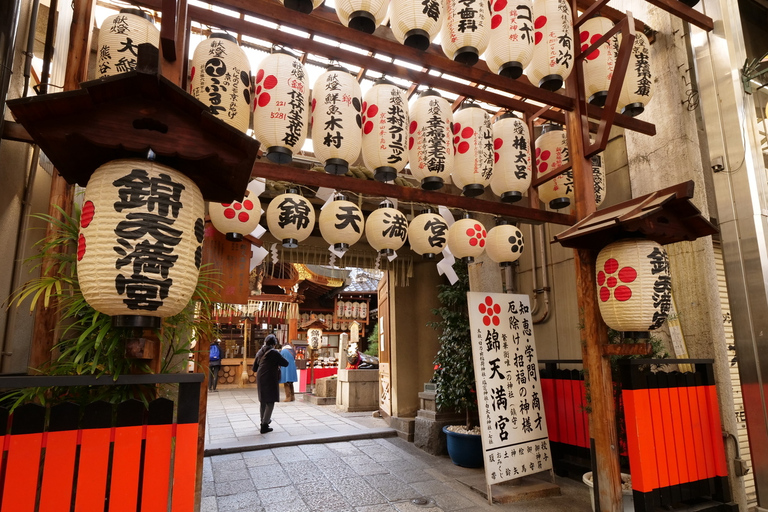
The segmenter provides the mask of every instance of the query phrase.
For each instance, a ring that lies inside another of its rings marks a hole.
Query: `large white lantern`
[[[490,184],[493,193],[500,197],[502,202],[514,203],[520,200],[529,188],[532,177],[530,141],[528,128],[525,122],[510,112],[507,112],[499,117],[493,125],[494,159],[494,168]]]
[[[389,0],[336,0],[335,5],[336,13],[342,25],[370,34],[383,22],[386,16],[389,3]]]
[[[405,45],[423,51],[428,49],[432,41],[437,35],[441,29],[445,11],[445,0],[391,0],[389,13],[391,30],[396,40]]]
[[[586,56],[583,62],[586,95],[589,103],[601,106],[605,104],[610,84],[615,68],[618,55],[618,36],[614,35],[606,42]],[[589,19],[580,26],[580,43],[582,52],[598,40],[614,26],[613,22],[607,18],[598,16]]]
[[[296,189],[289,189],[287,192],[276,197],[269,204],[266,214],[268,229],[275,238],[282,241],[283,248],[297,248],[299,243],[309,237],[314,227],[315,221],[314,207],[307,199],[296,193]]]
[[[366,238],[370,246],[376,250],[382,255],[386,256],[390,256],[403,246],[406,240],[408,227],[408,223],[404,214],[395,208],[390,201],[385,200],[380,204],[379,208],[370,214],[366,220],[365,229]]]
[[[446,246],[449,226],[443,217],[436,213],[430,210],[426,210],[412,220],[408,228],[408,238],[411,249],[425,259],[434,259],[436,255],[443,251]]]
[[[410,110],[409,143],[410,170],[414,177],[420,180],[422,189],[435,190],[442,188],[444,182],[448,180],[453,168],[454,150],[452,136],[453,113],[450,104],[435,91],[430,89],[421,94],[413,103]]]
[[[665,249],[654,241],[642,239],[628,239],[611,243],[599,252],[596,263],[596,273],[599,308],[604,321],[611,328],[618,331],[646,331],[658,329],[664,322],[670,310],[671,300],[671,281],[668,258]]]
[[[356,79],[346,69],[336,66],[332,66],[319,76],[314,85],[311,112],[312,110],[312,139],[315,156],[324,163],[326,172],[335,175],[342,175],[347,173],[349,165],[357,160],[360,154],[362,141],[361,121],[362,95],[360,87]]]
[[[254,136],[261,144],[269,160],[278,163],[288,163],[292,161],[292,155],[301,149],[306,138],[309,115],[308,107],[309,91],[307,75],[304,67],[299,60],[286,53],[276,52],[263,59],[258,68],[255,81],[253,122]]]
[[[251,110],[251,71],[248,57],[239,46],[235,37],[225,33],[213,33],[209,38],[199,43],[193,54],[190,87],[190,94],[209,107],[211,114],[241,131],[246,132],[250,128]]]
[[[560,125],[546,124],[542,129],[542,133],[536,140],[536,162],[537,178],[550,174],[569,160],[569,153],[566,133]],[[573,177],[572,170],[569,170],[539,186],[538,191],[540,200],[554,209],[564,208],[570,205],[573,194]]]
[[[479,60],[479,55],[486,51],[490,38],[490,31],[491,27],[489,2],[485,0],[445,0],[446,10],[440,35],[440,40],[443,51],[448,58],[461,63],[472,66]]]
[[[532,58],[534,45],[533,0],[495,0],[491,6],[491,29],[490,40],[485,55],[486,62],[490,70],[499,75],[515,79],[520,77]]]
[[[261,215],[261,205],[254,188],[258,181],[252,179],[242,200],[229,203],[209,203],[209,216],[214,227],[220,232],[226,235],[227,240],[238,242],[243,240],[244,235],[248,235],[258,226]]]
[[[650,59],[650,44],[646,36],[640,32],[636,32],[635,41],[631,53],[621,90],[618,103],[618,109],[622,114],[634,117],[642,113],[653,95],[653,80]]]
[[[531,83],[541,88],[552,91],[558,91],[572,71],[574,60],[574,46],[572,13],[568,0],[534,0],[533,4],[534,16],[534,38],[535,46],[532,59],[525,72]]]
[[[131,71],[137,67],[138,45],[144,43],[149,43],[158,48],[160,43],[160,32],[154,25],[149,14],[139,9],[133,8],[124,8],[117,14],[107,17],[101,25],[97,45],[97,77],[101,78]]]
[[[323,238],[329,243],[333,245],[335,250],[346,250],[360,239],[363,233],[365,226],[364,218],[360,209],[353,203],[346,200],[344,196],[339,195],[335,200],[327,204],[322,210],[319,217],[319,227]]]
[[[310,14],[314,9],[318,7],[322,4],[324,0],[280,0],[280,3],[284,5],[286,8],[307,14]]]
[[[455,114],[453,127],[455,152],[452,175],[452,180],[457,187],[461,188],[464,195],[470,197],[481,195],[489,184],[493,173],[494,156],[493,135],[489,116],[486,111],[478,107],[467,107],[460,110]]]
[[[505,222],[501,222],[489,230],[486,245],[486,251],[490,259],[495,262],[499,263],[501,267],[511,266],[511,264],[519,259],[522,254],[524,247],[524,242],[522,232],[516,227]]]
[[[408,137],[409,115],[407,101],[404,91],[390,82],[382,79],[376,81],[365,95],[363,103],[362,132],[362,156],[366,167],[373,170],[375,180],[384,182],[394,180],[399,172],[404,168],[408,161]]]
[[[450,227],[448,233],[448,246],[452,254],[458,258],[466,258],[467,263],[473,262],[475,257],[479,257],[484,251],[486,244],[487,232],[484,226],[479,221],[469,218],[463,218],[453,223]]]
[[[160,317],[174,316],[186,307],[194,291],[201,263],[204,231],[204,203],[201,192],[193,181],[174,169],[151,161],[136,159],[113,160],[98,168],[90,178],[84,195],[77,254],[77,269],[84,298],[96,311],[113,316],[114,325],[144,327],[159,327]]]

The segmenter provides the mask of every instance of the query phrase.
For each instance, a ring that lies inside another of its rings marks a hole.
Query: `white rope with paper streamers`
[[[272,258],[272,262],[275,264],[279,262],[277,244],[273,243],[270,249],[271,254]]]
[[[381,254],[377,254],[376,260],[375,261],[374,270],[380,270],[381,258]]]

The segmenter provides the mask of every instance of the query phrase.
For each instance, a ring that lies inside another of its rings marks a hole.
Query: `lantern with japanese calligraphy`
[[[360,303],[358,302],[353,302],[352,307],[352,318],[358,318],[359,314]],[[359,324],[356,323],[358,322],[353,322],[351,326],[350,326],[352,329],[352,326],[357,325],[359,328]]]
[[[491,32],[489,45],[485,53],[485,59],[491,71],[500,75],[515,79],[521,76],[525,67],[529,64],[532,58],[534,45],[533,0],[494,0],[491,6]]]
[[[77,252],[77,269],[84,298],[97,311],[114,317],[113,323],[120,326],[159,327],[161,317],[173,316],[186,307],[194,291],[201,262],[204,230],[204,204],[201,192],[192,180],[174,169],[151,161],[135,159],[111,161],[98,168],[90,178],[84,195]]]
[[[602,152],[595,155],[591,158],[593,177],[595,200],[596,206],[599,207],[605,199],[607,190],[606,187],[605,164],[605,159]]]
[[[486,252],[491,260],[498,263],[502,267],[511,266],[511,264],[519,259],[522,254],[524,247],[524,242],[522,232],[515,226],[501,219],[498,224],[489,230],[486,243]]]
[[[390,201],[386,200],[381,202],[378,209],[371,213],[366,221],[365,232],[368,244],[382,255],[389,256],[393,255],[397,249],[401,248],[405,242],[407,234],[408,224],[407,220],[404,214],[395,208]]]
[[[427,209],[412,220],[408,228],[408,238],[411,249],[425,259],[434,259],[436,254],[442,252],[447,243],[448,224],[443,217],[429,209]]]
[[[323,331],[320,327],[312,327],[307,330],[307,341],[309,346],[312,350],[316,350],[322,345]]]
[[[586,95],[589,103],[600,106],[604,105],[607,98],[610,82],[614,72],[618,55],[618,36],[614,36],[586,56],[583,63]],[[614,26],[613,22],[607,18],[598,16],[586,20],[580,27],[580,43],[582,52],[598,40]]]
[[[440,36],[441,46],[446,56],[450,59],[471,66],[477,63],[481,54],[485,52],[490,39],[491,25],[489,2],[485,0],[445,0],[446,7]]]
[[[598,291],[598,303],[601,314],[608,327],[618,331],[646,331],[658,329],[664,322],[669,312],[671,303],[671,281],[668,258],[665,249],[654,241],[643,239],[625,239],[610,244],[601,250],[596,259],[596,275]]]
[[[208,106],[211,114],[245,133],[249,129],[251,114],[251,71],[248,57],[239,46],[235,37],[225,33],[213,33],[209,38],[199,43],[193,54],[190,85],[190,94]]]
[[[255,79],[253,123],[254,135],[264,149],[269,160],[278,163],[291,163],[293,153],[301,149],[306,138],[309,116],[308,107],[309,89],[306,71],[300,61],[287,53],[278,51],[264,58],[258,68]]]
[[[344,304],[344,317],[347,318],[352,318],[353,302],[351,301],[346,301]],[[346,330],[346,327],[344,327],[344,330]],[[348,322],[347,324],[344,325],[348,325]]]
[[[545,176],[569,161],[569,155],[566,132],[560,125],[547,124],[542,127],[542,134],[536,139],[536,165],[537,177]],[[570,205],[573,191],[573,172],[569,170],[540,185],[538,191],[540,200],[554,209],[564,208]]]
[[[298,244],[310,236],[315,224],[315,213],[314,208],[308,200],[297,193],[296,189],[288,189],[286,193],[276,196],[267,207],[266,218],[269,231],[275,238],[282,241],[283,248],[297,248]]]
[[[123,8],[117,14],[107,17],[101,25],[97,45],[97,77],[101,78],[132,71],[136,68],[139,44],[149,43],[158,48],[160,44],[160,32],[154,25],[149,14],[137,8]]]
[[[261,215],[261,205],[256,192],[253,188],[258,181],[252,180],[247,189],[245,195],[241,201],[235,201],[231,203],[209,203],[209,216],[214,227],[220,232],[226,235],[227,240],[238,242],[243,240],[244,235],[248,235],[258,226]]]
[[[344,307],[344,301],[342,300],[337,300],[336,305],[336,317],[340,319],[343,315]]]
[[[420,180],[422,189],[435,190],[442,188],[444,182],[448,181],[453,165],[453,156],[454,151],[452,137],[453,114],[450,104],[435,91],[430,89],[421,94],[410,107],[409,143],[410,170],[414,177]]]
[[[362,155],[366,168],[373,169],[375,180],[384,182],[394,180],[398,172],[404,168],[408,161],[408,137],[409,115],[407,101],[404,91],[387,80],[378,79],[365,95],[363,103],[362,122]]]
[[[572,14],[568,0],[534,0],[533,4],[534,16],[534,41],[535,45],[531,62],[525,69],[525,74],[534,85],[547,90],[558,91],[572,71],[574,59],[574,48]]]
[[[453,255],[458,258],[465,258],[468,263],[472,263],[475,257],[479,257],[485,249],[486,244],[487,232],[484,226],[478,221],[471,218],[467,215],[466,217],[455,222],[450,227],[448,233],[448,247]]]
[[[362,302],[360,303],[359,314],[359,318],[363,320],[367,320],[368,308],[368,303],[366,302]]]
[[[423,51],[428,49],[432,41],[437,35],[441,29],[445,11],[445,0],[391,0],[390,7],[390,26],[394,37],[400,43]]]
[[[347,173],[349,164],[357,160],[360,154],[362,141],[361,121],[362,95],[358,82],[348,71],[338,66],[331,66],[315,81],[311,109],[311,127],[314,155],[325,164],[325,171],[330,174],[342,175]]]
[[[486,111],[478,107],[464,107],[454,114],[453,139],[455,151],[452,175],[452,180],[457,187],[461,188],[464,195],[470,197],[481,195],[490,182],[493,171],[494,158],[493,135],[489,116]]]
[[[336,13],[342,25],[370,34],[383,22],[387,14],[389,4],[389,0],[336,0],[335,5]]]
[[[350,202],[342,195],[338,195],[336,199],[325,205],[319,216],[319,226],[322,237],[338,251],[346,250],[360,239],[364,230],[364,220],[362,212],[355,204]]]
[[[530,186],[532,176],[530,142],[528,127],[524,121],[518,118],[512,112],[507,112],[497,118],[493,125],[494,163],[494,168],[490,184],[493,193],[500,197],[502,202],[513,203],[519,201]]]
[[[280,3],[284,5],[286,8],[300,12],[306,14],[310,14],[314,9],[318,7],[322,4],[324,0],[280,0]]]
[[[646,36],[640,32],[636,32],[636,36],[627,67],[626,74],[623,81],[618,103],[618,109],[622,114],[634,117],[642,113],[645,107],[651,99],[653,94],[653,79],[651,71],[650,54],[650,44]]]

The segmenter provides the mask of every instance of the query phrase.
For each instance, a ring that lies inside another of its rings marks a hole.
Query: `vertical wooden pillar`
[[[294,318],[293,319],[289,319],[288,324],[288,337],[287,341],[290,343],[293,340],[298,339],[298,319]]]

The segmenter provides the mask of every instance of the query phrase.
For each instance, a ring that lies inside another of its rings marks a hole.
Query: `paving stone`
[[[372,487],[384,495],[389,501],[408,500],[422,496],[417,491],[393,475],[374,475],[364,477]]]
[[[440,508],[447,512],[459,510],[463,510],[477,506],[476,503],[460,494],[455,492],[448,492],[446,493],[430,495],[430,496]]]
[[[271,450],[258,450],[254,451],[243,452],[243,458],[247,468],[269,465],[272,466],[277,464],[277,460]]]
[[[305,453],[301,450],[299,446],[288,446],[284,447],[273,448],[272,452],[280,463],[300,461],[307,461],[308,459]]]
[[[333,442],[326,445],[339,456],[349,456],[360,455],[361,453],[360,449],[359,449],[350,442]]]
[[[301,484],[296,486],[299,494],[303,497],[307,497],[313,495],[317,495],[327,491],[333,488],[333,484],[330,480],[324,479],[320,480],[303,482]]]
[[[228,471],[245,470],[246,468],[245,462],[241,455],[239,458],[230,460],[226,459],[212,460],[212,467],[214,474],[218,471]]]
[[[282,487],[291,483],[290,477],[281,469],[267,466],[260,466],[258,467],[250,468],[248,469],[256,489],[260,490],[277,487]]]
[[[326,478],[313,462],[306,460],[308,461],[299,461],[281,464],[282,468],[290,477],[293,483],[297,483],[297,484],[310,481],[326,480]]]
[[[216,492],[216,496],[225,496],[235,494],[243,493],[255,490],[253,481],[249,478],[248,479],[224,481],[222,482],[217,481],[215,484]]]
[[[218,499],[218,512],[223,512],[247,510],[251,511],[260,509],[261,505],[261,502],[256,491],[251,491],[242,493],[220,497]]]
[[[216,496],[216,492],[215,483],[213,479],[206,481],[205,479],[202,484],[202,497],[212,496]]]
[[[305,455],[307,455],[308,459],[313,460],[327,458],[332,458],[337,457],[337,454],[331,450],[327,446],[320,444],[314,444],[310,445],[302,445],[299,447]]]
[[[355,510],[357,512],[395,512],[398,510],[389,504],[378,504],[380,505],[375,505],[356,507]]]
[[[211,459],[212,465],[215,466],[223,462],[237,460],[242,458],[242,453],[231,453],[229,454],[225,454],[212,456]]]
[[[296,492],[294,487],[290,484],[280,487],[276,487],[258,490],[258,494],[261,504],[265,507],[272,504],[290,501],[296,497]]]
[[[200,512],[218,512],[217,504],[217,500],[215,496],[208,496],[201,499],[201,503]]]
[[[290,501],[285,501],[271,504],[263,505],[264,512],[305,512],[309,509],[306,503],[298,496],[294,496]]]
[[[354,511],[353,507],[345,497],[340,493],[334,490],[327,490],[317,493],[303,495],[303,499],[308,506],[308,510],[315,512],[343,512]]]
[[[387,503],[387,499],[378,491],[369,485],[367,481],[361,477],[344,479],[339,482],[334,482],[334,487],[345,497],[348,502],[354,506],[377,504]]]

